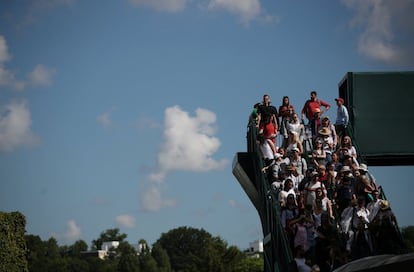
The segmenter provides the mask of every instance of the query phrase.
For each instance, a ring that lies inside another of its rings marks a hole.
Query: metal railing
[[[258,186],[257,190],[262,203],[258,210],[261,220],[264,237],[263,241],[264,247],[264,256],[265,270],[266,272],[289,271],[295,271],[294,266],[294,259],[283,227],[281,223],[281,211],[277,193],[271,190],[267,176],[262,171],[264,164],[261,153],[258,147],[257,137],[258,131],[254,120],[250,120],[248,126],[247,138],[248,148],[248,153],[255,157],[253,160],[255,176]]]

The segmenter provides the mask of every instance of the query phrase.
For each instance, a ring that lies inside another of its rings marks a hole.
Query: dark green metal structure
[[[280,206],[278,200],[278,196],[271,190],[266,176],[261,170],[264,166],[261,154],[256,141],[257,130],[254,121],[249,121],[247,132],[247,152],[240,152],[236,154],[233,164],[233,175],[236,177],[257,210],[259,214],[262,226],[264,250],[264,263],[266,272],[276,272],[295,271],[293,267],[294,261],[285,233],[280,221]]]
[[[350,117],[350,133],[356,146],[364,161],[371,166],[414,165],[414,141],[411,140],[414,135],[414,126],[412,125],[414,121],[414,71],[405,71],[403,72],[348,72],[340,82],[338,87],[340,97],[344,98]]]

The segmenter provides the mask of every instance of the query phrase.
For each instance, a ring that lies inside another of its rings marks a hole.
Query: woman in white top
[[[351,136],[344,136],[341,148],[345,149],[345,147],[348,151],[348,154],[356,160],[357,158],[357,152],[355,146],[352,145],[352,141],[350,137]]]
[[[297,114],[295,113],[294,113],[290,122],[288,123],[287,124],[287,128],[288,132],[291,131],[293,131],[297,133],[298,137],[300,142],[303,142],[304,138],[305,130],[304,126],[300,121]]]

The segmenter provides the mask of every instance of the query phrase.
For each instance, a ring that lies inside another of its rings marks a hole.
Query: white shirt
[[[261,143],[259,147],[260,147],[261,152],[264,159],[274,159],[274,156],[273,151],[270,145],[269,140],[270,139],[266,139],[263,143]]]

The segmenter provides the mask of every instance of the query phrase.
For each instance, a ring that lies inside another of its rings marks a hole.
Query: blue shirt
[[[343,105],[339,106],[338,105],[337,112],[337,116],[336,120],[335,125],[341,125],[348,126],[349,118],[348,112],[347,108]]]

